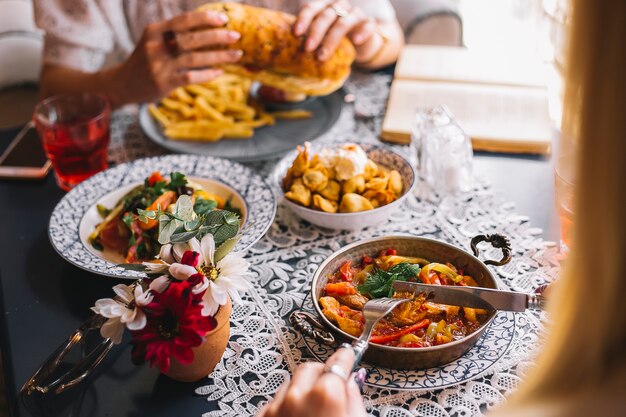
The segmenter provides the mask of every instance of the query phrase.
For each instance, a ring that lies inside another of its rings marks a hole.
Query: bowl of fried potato
[[[386,148],[369,144],[344,143],[340,144],[313,144],[306,143],[284,157],[278,164],[273,175],[273,182],[289,208],[301,218],[313,224],[327,229],[356,230],[384,222],[394,210],[398,209],[414,188],[417,176],[414,167],[402,156]]]

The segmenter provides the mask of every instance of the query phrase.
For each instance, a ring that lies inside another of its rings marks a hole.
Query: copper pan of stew
[[[362,329],[362,314],[359,310],[368,299],[383,296],[403,297],[384,285],[386,281],[400,279],[439,285],[468,285],[497,289],[495,277],[485,264],[504,265],[510,261],[510,247],[507,238],[497,235],[478,235],[470,242],[475,255],[450,244],[434,239],[405,235],[378,237],[355,242],[334,253],[319,266],[312,280],[311,295],[317,316],[301,311],[295,311],[289,319],[295,329],[321,343],[332,345],[356,340]],[[398,307],[375,327],[363,360],[373,365],[397,369],[421,369],[437,367],[457,359],[473,347],[495,317],[496,311],[471,309],[432,303],[422,297],[417,298]],[[502,259],[481,261],[478,257],[477,244],[483,240],[502,250]]]

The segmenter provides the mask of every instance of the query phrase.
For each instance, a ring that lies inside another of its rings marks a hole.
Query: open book
[[[544,66],[539,62],[518,58],[503,57],[496,54],[486,55],[469,51],[463,48],[419,46],[406,46],[398,62],[381,135],[382,139],[398,143],[409,143],[411,130],[416,110],[422,106],[446,105],[472,139],[474,149],[498,152],[531,153],[549,153],[551,145],[552,123],[549,116],[547,90],[544,83]]]

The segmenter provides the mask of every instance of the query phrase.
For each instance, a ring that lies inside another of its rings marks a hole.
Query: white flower
[[[105,298],[96,301],[95,306],[91,308],[95,313],[99,314],[108,319],[101,328],[100,333],[105,338],[109,338],[116,344],[120,344],[125,326],[130,330],[139,330],[145,327],[146,323],[146,316],[140,308],[149,304],[153,298],[152,294],[148,291],[144,292],[141,285],[136,285],[134,289],[123,284],[119,284],[112,288],[118,297],[118,299]]]
[[[212,234],[207,234],[203,238],[200,244],[200,269],[210,281],[204,299],[204,303],[202,314],[213,316],[217,311],[220,305],[226,305],[228,295],[234,303],[242,303],[239,291],[245,291],[252,287],[247,279],[249,264],[240,253],[232,252],[228,254],[216,263],[214,262],[215,244]]]
[[[206,316],[215,314],[220,305],[226,305],[228,295],[233,302],[242,302],[238,291],[244,291],[252,287],[246,279],[248,272],[249,264],[240,253],[230,253],[215,264],[214,258],[215,250],[215,242],[212,234],[206,234],[199,243],[195,238],[188,241],[185,246],[175,244],[161,251],[162,259],[172,257],[179,262],[181,261],[185,251],[189,250],[199,253],[197,265],[193,266],[180,263],[173,263],[169,267],[169,272],[175,279],[184,280],[199,272],[206,276],[204,280],[193,288],[194,294],[206,290],[202,314]]]
[[[183,281],[200,272],[204,276],[203,280],[193,288],[193,292],[197,294],[206,290],[202,314],[206,316],[215,314],[220,305],[226,305],[228,295],[234,303],[242,302],[239,292],[248,290],[251,286],[247,279],[249,264],[240,253],[230,253],[215,264],[214,256],[216,248],[214,239],[211,234],[207,234],[199,242],[195,237],[187,242],[163,245],[160,252],[158,261],[144,262],[143,264],[148,269],[148,273],[154,274],[168,271],[169,275],[176,280]],[[169,284],[170,277],[164,275],[152,281],[150,289],[157,292],[163,292]],[[190,262],[187,258],[183,264],[183,256],[188,250],[200,254],[196,262]]]

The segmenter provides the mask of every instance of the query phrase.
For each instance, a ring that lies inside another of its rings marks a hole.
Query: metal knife
[[[458,306],[491,310],[502,310],[507,311],[522,312],[528,309],[543,310],[545,303],[545,295],[534,293],[530,294],[492,289],[464,286],[455,286],[433,285],[412,282],[400,281],[394,281],[393,287],[396,292],[410,292],[416,294],[425,294],[427,300],[443,304]]]

